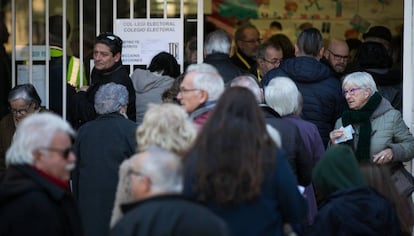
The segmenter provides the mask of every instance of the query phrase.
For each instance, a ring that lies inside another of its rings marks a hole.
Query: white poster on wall
[[[170,53],[175,57],[179,64],[183,64],[183,20],[174,18],[175,19],[120,19],[116,20],[115,34],[119,36],[123,41],[122,61],[124,65],[149,65],[153,57],[160,52],[164,51]]]

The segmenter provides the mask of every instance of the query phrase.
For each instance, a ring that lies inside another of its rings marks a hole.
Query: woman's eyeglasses
[[[346,96],[347,94],[354,95],[356,91],[363,89],[362,87],[355,87],[357,88],[352,88],[347,90],[343,90],[342,92],[343,96]]]

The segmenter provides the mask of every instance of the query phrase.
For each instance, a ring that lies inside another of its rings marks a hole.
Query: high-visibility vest
[[[74,87],[77,88],[81,87],[80,86],[80,59],[74,56],[70,56],[68,61],[67,70],[67,83],[68,83]],[[53,57],[62,57],[63,55],[63,49],[55,46],[51,46],[50,49],[50,56]],[[85,71],[85,69],[83,69],[83,76],[82,74],[83,80],[83,85],[87,85],[87,79]]]

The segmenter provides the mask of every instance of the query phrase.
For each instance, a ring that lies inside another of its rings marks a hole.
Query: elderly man
[[[244,70],[251,71],[249,72],[256,75],[256,69],[255,52],[261,42],[259,30],[255,26],[251,25],[247,25],[239,28],[235,31],[234,38],[236,46],[236,50],[234,54],[231,59],[235,65]]]
[[[279,67],[280,64],[283,58],[283,51],[281,47],[279,45],[278,49],[275,44],[273,44],[270,42],[265,42],[259,46],[256,53],[257,71],[257,76],[259,83],[263,77],[266,73],[272,69]]]
[[[188,67],[184,78],[180,86],[179,93],[177,94],[177,98],[184,109],[190,116],[194,123],[200,127],[205,123],[211,111],[215,105],[216,101],[223,92],[224,90],[224,83],[222,78],[214,67],[208,64],[193,64]]]
[[[234,65],[229,56],[231,48],[231,39],[229,35],[223,30],[217,30],[212,32],[207,35],[204,44],[204,54],[205,56],[204,63],[210,64],[214,66],[218,71],[222,77],[225,83],[231,81],[234,77],[247,73],[235,65]]]
[[[128,101],[128,92],[124,85],[109,83],[100,87],[95,96],[95,109],[98,114],[96,119],[87,123],[80,128],[75,143],[75,150],[78,157],[78,165],[72,175],[73,192],[79,206],[82,220],[85,231],[85,235],[95,235],[104,236],[109,234],[109,223],[115,197],[116,187],[118,180],[118,167],[123,161],[133,155],[137,151],[135,136],[136,124],[132,121],[126,119],[126,113]]]
[[[74,137],[74,131],[66,121],[53,114],[44,112],[31,115],[23,120],[18,126],[11,146],[7,152],[6,161],[8,168],[5,173],[0,179],[0,235],[48,235],[53,236],[57,235],[78,236],[83,234],[76,204],[69,192],[70,171],[75,167],[76,158],[72,150],[72,141]]]
[[[303,141],[300,135],[298,128],[293,124],[281,118],[281,116],[275,110],[263,103],[263,93],[257,82],[252,76],[239,76],[232,80],[230,86],[232,87],[239,86],[248,88],[255,96],[264,114],[266,121],[266,123],[270,125],[279,132],[281,139],[281,148],[285,151],[291,166],[297,178],[298,183],[303,186],[307,186],[310,182],[313,165],[311,161],[309,152],[304,147]]]
[[[190,235],[216,235],[220,236],[225,235],[229,235],[227,227],[223,220],[222,220],[205,208],[189,201],[180,196],[183,186],[183,172],[180,158],[173,154],[155,146],[150,146],[145,152],[140,153],[125,161],[121,166],[120,175],[125,176],[121,180],[127,183],[119,183],[119,186],[124,186],[127,188],[119,192],[123,194],[131,194],[135,202],[122,205],[124,215],[115,225],[111,232],[112,236],[134,236],[141,235],[145,236],[158,235],[179,235],[183,236]]]
[[[313,123],[317,126],[325,146],[329,143],[329,132],[332,130],[337,119],[341,116],[345,101],[342,95],[341,85],[339,80],[332,76],[332,73],[328,67],[319,61],[322,56],[324,50],[323,45],[323,39],[319,30],[315,28],[309,28],[302,31],[299,36],[295,48],[296,57],[287,59],[277,68],[269,71],[265,76],[262,81],[263,86],[266,86],[273,78],[281,76],[291,78],[296,84],[303,97],[303,106],[302,117],[307,120]]]
[[[340,79],[343,75],[348,63],[349,53],[349,49],[348,45],[345,40],[336,39],[332,39],[329,43],[327,48],[324,51],[323,57],[322,57],[320,61],[326,65],[330,67],[336,78]]]

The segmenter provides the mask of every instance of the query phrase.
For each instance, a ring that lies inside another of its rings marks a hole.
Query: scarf
[[[343,126],[345,127],[350,124],[360,124],[359,134],[359,138],[355,154],[356,157],[359,162],[370,162],[370,153],[371,135],[372,129],[371,125],[370,118],[373,113],[379,105],[382,99],[381,95],[379,95],[376,91],[369,99],[367,103],[359,110],[352,110],[347,107],[343,113],[342,118]],[[352,140],[346,144],[352,145]]]

